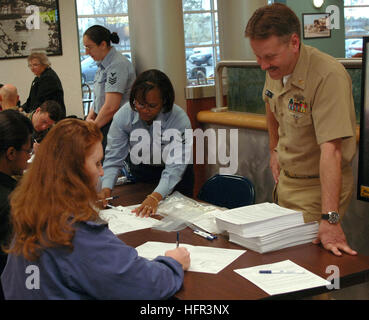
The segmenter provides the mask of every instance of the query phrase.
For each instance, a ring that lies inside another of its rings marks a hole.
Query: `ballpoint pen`
[[[259,270],[258,273],[261,274],[304,274],[305,272],[306,271],[301,271],[285,270]]]
[[[119,197],[117,194],[116,196],[112,196],[104,199],[105,200],[107,201],[112,200],[119,198]],[[97,201],[103,201],[103,199],[100,199],[100,200]]]
[[[204,238],[209,240],[213,240],[217,238],[217,236],[211,234],[203,231],[198,230],[194,230],[194,233]]]

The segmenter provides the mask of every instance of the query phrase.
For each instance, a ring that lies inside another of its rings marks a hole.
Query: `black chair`
[[[201,188],[197,197],[198,199],[221,207],[225,207],[229,209],[250,205],[255,203],[255,191],[253,183],[246,177],[235,175],[221,175],[217,174],[207,180]]]

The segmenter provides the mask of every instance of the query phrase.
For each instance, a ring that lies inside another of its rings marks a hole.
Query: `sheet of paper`
[[[270,295],[274,295],[322,286],[330,285],[331,283],[289,260],[285,260],[280,262],[241,269],[236,269],[234,271],[253,283]],[[258,270],[272,270],[276,271],[281,270],[289,272],[305,272],[301,274],[290,273],[284,274],[260,274]]]
[[[216,274],[219,272],[235,260],[247,250],[226,249],[201,246],[196,246],[180,243],[180,247],[185,247],[190,252],[191,264],[188,271]],[[158,256],[163,256],[167,250],[171,250],[176,248],[176,242],[170,243],[149,241],[136,248],[138,252],[139,256],[152,260]]]
[[[268,203],[264,203],[256,204],[228,210],[218,213],[216,217],[227,222],[238,224],[245,224],[257,222],[262,221],[266,219],[270,219],[277,218],[283,216],[287,216],[296,213],[296,211],[281,207],[273,203]]]
[[[116,209],[111,209],[101,210],[99,214],[102,219],[108,222],[108,226],[111,231],[115,234],[120,234],[133,231],[148,228],[150,228],[159,222],[157,220],[149,217],[145,218],[141,217],[137,217],[134,213],[131,212],[132,208],[118,206],[114,208]]]

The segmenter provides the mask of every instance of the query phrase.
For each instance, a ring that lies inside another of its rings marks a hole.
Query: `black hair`
[[[134,101],[138,95],[144,99],[145,99],[147,92],[155,88],[158,88],[160,92],[163,105],[163,114],[172,110],[175,97],[174,89],[172,84],[170,80],[166,74],[159,70],[155,69],[151,69],[146,71],[145,71],[138,76],[133,84],[131,89],[129,101],[132,109],[135,110]],[[146,99],[142,102],[146,103]]]
[[[62,108],[61,105],[57,102],[53,100],[47,100],[40,105],[41,112],[46,112],[49,114],[49,118],[54,121],[57,122],[64,118],[64,113]]]
[[[33,126],[31,120],[18,111],[10,109],[0,112],[0,156],[2,156],[10,147],[14,147],[16,150],[20,150],[23,145],[27,143],[30,136],[33,130]]]
[[[86,35],[89,39],[98,45],[99,45],[104,41],[106,42],[108,47],[112,46],[111,45],[110,41],[111,42],[115,44],[119,43],[120,40],[118,35],[116,32],[112,32],[112,33],[106,28],[100,25],[94,25],[90,27],[84,32],[84,36]]]

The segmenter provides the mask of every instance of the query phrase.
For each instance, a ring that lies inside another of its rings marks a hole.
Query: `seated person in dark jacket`
[[[30,120],[22,114],[14,110],[5,110],[0,113],[0,246],[7,245],[11,231],[9,220],[10,214],[10,209],[8,197],[15,187],[17,182],[11,177],[14,175],[22,175],[24,169],[25,169],[32,150],[31,145],[31,135],[33,128]],[[7,257],[0,247],[0,275],[5,267]],[[1,289],[0,296],[1,298]]]
[[[32,137],[34,145],[37,148],[34,144],[40,143],[49,130],[56,122],[60,121],[63,117],[63,111],[60,105],[56,101],[48,100],[43,103],[34,111],[28,114],[26,114],[28,118],[32,121],[33,129]]]
[[[58,102],[61,106],[63,110],[64,118],[65,116],[64,94],[62,85],[60,80],[58,76],[55,72],[50,66],[51,64],[46,54],[42,52],[32,52],[28,58],[28,65],[31,70],[36,76],[33,81],[31,87],[30,91],[29,96],[25,104],[22,105],[22,109],[27,113],[29,113],[33,111],[45,101],[48,100],[53,100]]]

